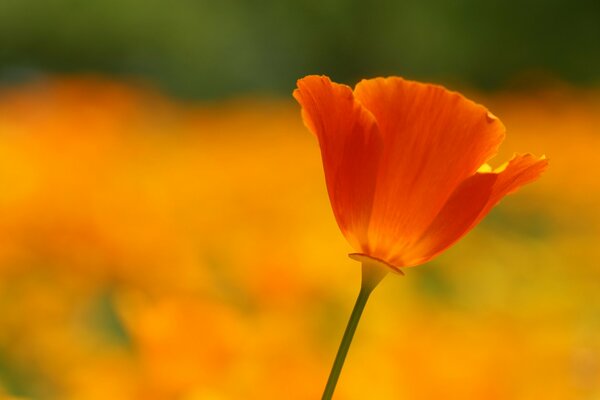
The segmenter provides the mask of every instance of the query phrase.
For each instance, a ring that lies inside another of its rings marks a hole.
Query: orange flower
[[[530,154],[516,155],[506,164],[494,170],[485,163],[495,155],[505,135],[504,125],[484,107],[440,86],[409,81],[396,77],[363,80],[354,88],[332,82],[327,76],[308,76],[299,80],[294,96],[301,105],[304,123],[317,136],[321,150],[329,196],[338,225],[353,248],[360,252],[350,256],[361,261],[380,261],[399,272],[401,267],[415,266],[427,262],[452,245],[476,225],[504,196],[537,179],[547,166],[545,157],[537,158]]]

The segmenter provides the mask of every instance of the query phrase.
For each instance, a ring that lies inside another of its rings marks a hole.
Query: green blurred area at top
[[[391,75],[492,89],[500,87],[521,77],[548,77],[578,84],[597,84],[600,80],[600,0],[495,1],[469,0],[376,0],[372,1],[312,0],[204,1],[180,0],[0,0],[0,80],[10,83],[43,73],[67,73],[96,72],[147,79],[180,96],[209,99],[249,94],[289,94],[297,78],[310,73],[327,74],[337,81],[352,83],[363,77]]]

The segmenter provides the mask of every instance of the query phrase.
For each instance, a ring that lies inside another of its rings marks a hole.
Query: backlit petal
[[[382,142],[376,122],[371,113],[365,109],[355,100],[351,89],[347,86],[333,83],[325,76],[308,76],[298,81],[298,89],[294,91],[294,96],[301,105],[303,118],[306,125],[318,138],[322,156],[328,193],[338,225],[354,249],[362,249],[365,242],[372,208],[378,165],[382,150]]]
[[[465,179],[471,176],[490,158],[495,154],[504,137],[504,125],[485,108],[440,86],[413,82],[394,77],[363,80],[355,87],[355,97],[375,118],[384,141],[384,148],[369,232],[369,247],[363,252],[388,261],[399,257],[419,239],[455,190]]]
[[[492,173],[478,173],[464,181],[453,194],[432,223],[422,236],[419,241],[404,254],[404,259],[391,261],[397,265],[401,263],[407,266],[421,264],[432,259],[457,241],[478,224],[503,197],[515,191],[522,186],[537,179],[547,167],[548,163],[545,157],[537,158],[530,154],[516,156],[503,168]]]

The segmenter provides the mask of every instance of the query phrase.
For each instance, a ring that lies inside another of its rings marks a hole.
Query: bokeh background
[[[335,395],[337,399],[600,399],[600,175],[600,2],[594,0],[500,1],[357,1],[323,0],[278,1],[0,0],[0,399],[319,399],[359,286],[359,267],[345,255],[351,251],[339,232],[329,207],[316,140],[302,125],[298,108],[290,96],[297,78],[312,72],[351,84],[364,77],[395,75],[445,84],[488,106],[508,127],[508,137],[493,165],[498,165],[517,151],[548,155],[552,164],[542,179],[505,199],[474,232],[433,262],[386,279],[374,293],[360,325]]]

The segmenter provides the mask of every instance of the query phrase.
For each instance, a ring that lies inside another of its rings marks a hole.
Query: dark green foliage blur
[[[412,78],[451,82],[491,89],[519,80],[558,79],[580,84],[596,84],[600,79],[600,0],[411,0],[407,1],[393,0],[258,0],[254,1],[230,0],[197,1],[189,0],[0,0],[0,80],[10,82],[49,72],[97,72],[146,78],[179,95],[206,99],[248,93],[289,93],[297,78],[309,73],[328,74],[337,81],[352,82],[362,77],[396,74]]]

